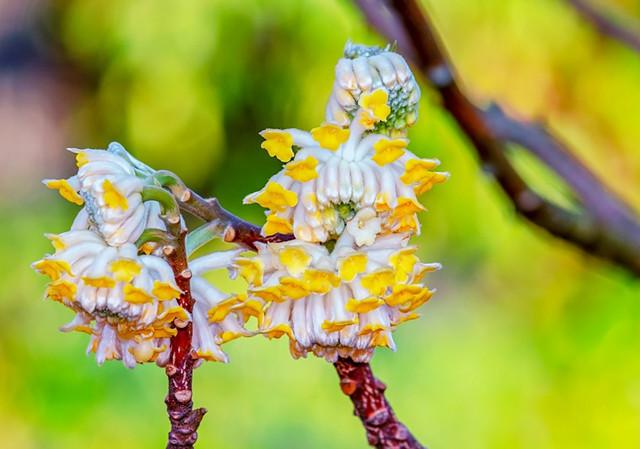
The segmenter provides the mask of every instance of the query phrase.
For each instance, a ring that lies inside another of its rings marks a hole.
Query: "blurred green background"
[[[46,279],[31,271],[28,264],[50,249],[42,234],[66,230],[76,210],[39,184],[41,177],[66,177],[73,171],[73,158],[63,150],[67,146],[103,148],[116,139],[152,167],[173,169],[199,192],[217,195],[229,209],[258,223],[261,209],[241,206],[241,198],[261,185],[279,166],[260,149],[258,131],[267,127],[312,127],[321,122],[335,64],[347,39],[365,43],[382,43],[350,2],[341,0],[199,0],[0,1],[0,316],[0,440],[5,448],[163,448],[168,427],[164,409],[165,375],[153,365],[128,371],[118,362],[99,367],[84,353],[87,335],[58,333],[57,328],[72,316],[56,303],[41,300]],[[402,420],[431,449],[536,449],[639,448],[640,444],[640,289],[638,281],[619,269],[589,257],[519,220],[492,181],[482,174],[465,139],[425,85],[420,120],[410,133],[412,150],[421,156],[438,157],[453,177],[425,198],[429,211],[422,218],[424,233],[419,239],[423,258],[446,266],[430,280],[439,293],[424,308],[424,318],[403,326],[397,333],[398,352],[380,351],[372,362],[376,373],[389,385],[388,396]],[[430,0],[424,4],[442,34],[468,90],[481,104],[495,98],[516,116],[544,119],[611,187],[636,207],[640,208],[640,55],[597,34],[561,0]],[[228,343],[232,364],[205,364],[195,375],[195,404],[209,408],[200,433],[200,448],[366,448],[364,433],[339,385],[332,366],[319,359],[291,361],[286,342],[256,338]],[[562,201],[571,201],[561,183],[531,159],[515,153],[514,157],[538,189]],[[640,17],[638,0],[614,0],[597,4],[635,21]],[[217,281],[230,289],[221,272]]]

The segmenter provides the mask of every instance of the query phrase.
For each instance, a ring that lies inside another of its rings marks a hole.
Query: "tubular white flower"
[[[388,92],[390,109],[388,118],[376,125],[375,132],[382,132],[393,135],[405,135],[407,127],[411,126],[417,121],[418,106],[420,95],[420,89],[410,69],[402,56],[390,50],[389,46],[384,48],[363,46],[347,43],[344,52],[344,57],[338,61],[335,70],[335,80],[332,92],[326,108],[326,121],[345,126],[349,125],[356,115],[360,101],[362,96],[381,88]]]
[[[299,239],[310,242],[322,242],[336,238],[361,209],[373,209],[381,218],[381,230],[387,232],[420,232],[416,213],[423,209],[416,196],[447,179],[449,174],[432,171],[440,162],[433,159],[420,159],[407,149],[408,140],[403,138],[392,139],[385,135],[367,133],[366,123],[355,119],[348,130],[329,124],[317,128],[308,133],[298,130],[271,130],[268,139],[277,139],[269,146],[275,154],[287,154],[294,145],[300,148],[291,162],[269,180],[264,188],[246,197],[244,203],[257,203],[268,209],[266,223],[262,234],[292,233]],[[347,230],[356,230],[355,226],[347,226]]]
[[[87,230],[72,230],[59,235],[47,235],[56,250],[54,254],[47,256],[33,264],[33,268],[51,279],[46,296],[65,305],[76,313],[75,318],[61,329],[65,331],[83,331],[92,336],[88,351],[95,352],[98,363],[113,359],[121,359],[130,369],[137,363],[152,361],[160,363],[166,362],[169,339],[176,331],[172,324],[176,319],[185,322],[191,317],[177,302],[180,292],[174,281],[173,273],[168,263],[162,258],[151,255],[139,256],[136,246],[128,243],[116,248],[110,246],[95,232]]]
[[[197,357],[204,360],[228,362],[228,356],[220,349],[222,344],[240,337],[255,335],[244,327],[249,317],[254,316],[261,323],[263,314],[262,304],[254,300],[250,301],[245,298],[239,297],[230,298],[211,284],[205,279],[204,274],[212,270],[229,267],[234,259],[242,250],[234,250],[223,252],[213,253],[194,260],[189,264],[193,275],[191,282],[192,295],[195,301],[193,312],[193,336],[192,345]]]
[[[143,201],[142,194],[146,181],[137,175],[135,167],[126,159],[112,150],[121,148],[118,144],[111,144],[108,151],[88,149],[81,150],[69,149],[76,154],[78,173],[68,179],[45,180],[44,182],[49,188],[56,189],[66,199],[78,205],[84,205],[74,225],[74,229],[96,229],[112,247],[136,241],[145,229],[152,227],[165,229],[165,225],[160,216],[161,210],[158,201]]]
[[[333,362],[339,357],[350,357],[357,361],[368,361],[375,347],[383,346],[396,350],[391,331],[400,323],[419,317],[415,310],[430,298],[433,292],[421,283],[424,273],[440,268],[438,264],[421,264],[415,254],[415,247],[408,246],[408,234],[393,234],[381,237],[370,245],[359,247],[348,234],[343,234],[332,252],[322,245],[298,241],[258,245],[258,254],[253,257],[236,257],[231,274],[242,276],[249,284],[246,301],[255,301],[265,305],[265,315],[259,329],[268,338],[290,337],[292,355],[297,358],[311,352]]]

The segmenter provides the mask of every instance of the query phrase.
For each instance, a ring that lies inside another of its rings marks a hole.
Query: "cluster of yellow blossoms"
[[[424,209],[417,197],[448,178],[447,173],[433,171],[439,161],[419,158],[407,149],[406,129],[416,121],[420,90],[403,57],[389,50],[348,44],[343,58],[337,63],[335,84],[327,106],[325,123],[309,132],[293,129],[268,129],[262,132],[264,150],[286,164],[261,190],[247,196],[244,203],[256,203],[267,209],[263,235],[294,234],[294,241],[257,245],[257,255],[244,256],[241,249],[214,253],[189,262],[194,306],[191,314],[179,305],[180,290],[158,244],[136,244],[146,230],[167,231],[184,225],[178,210],[168,211],[161,195],[167,195],[155,171],[130,156],[119,144],[112,143],[107,150],[75,150],[79,173],[68,179],[45,180],[45,184],[82,208],[68,232],[48,236],[56,251],[33,264],[35,269],[51,278],[46,295],[73,310],[76,316],[63,330],[78,330],[92,335],[88,350],[95,353],[98,361],[121,359],[129,368],[143,362],[167,363],[170,354],[169,340],[180,326],[193,322],[192,350],[199,359],[227,361],[220,344],[239,337],[260,333],[271,339],[287,335],[294,358],[311,352],[333,362],[340,356],[368,362],[376,346],[395,348],[392,332],[397,325],[420,316],[415,310],[431,298],[433,291],[423,284],[423,276],[440,265],[421,263],[408,240],[421,232],[417,214]],[[231,276],[242,276],[249,284],[245,293],[229,297],[204,279],[205,272],[231,266]],[[248,331],[244,325],[251,316],[257,320],[258,331]]]
[[[138,249],[136,242],[146,229],[166,230],[165,217],[157,200],[145,200],[145,188],[154,187],[152,170],[131,158],[119,144],[112,143],[107,150],[74,150],[79,172],[70,178],[43,181],[49,188],[56,189],[66,199],[83,207],[69,231],[57,235],[47,234],[56,252],[34,263],[33,268],[51,279],[46,291],[47,297],[66,306],[75,312],[75,318],[61,329],[65,331],[82,331],[92,336],[88,351],[95,353],[98,363],[113,359],[121,359],[127,367],[133,367],[138,363],[153,361],[161,365],[169,360],[169,338],[176,334],[176,326],[186,325],[193,318],[177,301],[181,293],[175,282],[172,268],[163,257],[161,249],[154,244],[146,244]],[[207,311],[227,296],[207,283],[201,275],[210,270],[227,266],[238,251],[210,254],[205,260],[194,260],[194,331],[193,350],[202,359],[227,361],[219,346],[222,342],[248,334],[242,327],[247,317],[245,308],[235,308],[223,322],[210,323],[206,318]]]
[[[294,233],[295,240],[275,244],[259,245],[256,257],[236,257],[232,273],[244,277],[249,285],[247,293],[229,298],[228,303],[257,301],[265,306],[265,315],[259,330],[269,338],[289,336],[291,351],[295,358],[312,352],[333,362],[340,357],[350,357],[357,361],[368,361],[374,348],[380,346],[395,348],[391,332],[398,324],[417,317],[416,309],[431,297],[432,291],[422,284],[423,274],[438,268],[439,264],[423,264],[417,259],[415,247],[408,245],[409,238],[421,231],[416,214],[424,209],[417,197],[448,178],[448,174],[431,171],[440,163],[435,159],[420,159],[407,149],[406,127],[415,122],[419,89],[403,57],[387,50],[349,45],[336,69],[336,81],[327,109],[326,123],[308,132],[295,129],[268,129],[262,132],[262,147],[272,156],[285,163],[283,169],[271,178],[263,189],[246,197],[244,203],[256,203],[267,209],[263,234]]]

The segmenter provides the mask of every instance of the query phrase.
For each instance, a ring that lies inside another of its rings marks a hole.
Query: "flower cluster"
[[[387,105],[389,109],[389,116],[375,124],[375,131],[395,136],[406,134],[406,128],[413,125],[417,119],[420,90],[413,74],[402,56],[392,51],[390,45],[383,48],[347,43],[344,52],[344,57],[338,61],[335,70],[335,80],[332,93],[326,108],[326,120],[346,127],[353,119],[361,106],[366,106],[366,100],[361,97],[381,88],[388,94]]]
[[[215,253],[203,262],[194,261],[194,296],[196,300],[193,317],[178,302],[181,292],[175,282],[173,270],[155,243],[147,243],[138,248],[136,242],[148,228],[163,232],[170,225],[180,226],[180,215],[173,210],[171,214],[147,192],[158,192],[152,170],[130,157],[120,145],[114,143],[106,150],[74,150],[79,171],[69,179],[44,180],[47,186],[58,191],[66,199],[82,207],[70,230],[59,235],[47,234],[56,252],[34,263],[33,268],[51,279],[45,296],[70,308],[75,314],[75,318],[61,329],[65,331],[80,331],[92,335],[88,350],[95,353],[98,363],[117,358],[130,368],[139,363],[154,361],[161,365],[168,361],[170,338],[177,333],[176,327],[184,326],[193,319],[195,336],[192,347],[202,359],[226,361],[226,356],[218,346],[223,342],[246,333],[239,328],[245,319],[244,310],[238,309],[223,322],[213,325],[201,314],[227,297],[207,283],[201,275],[208,270],[227,266],[238,252]]]
[[[415,310],[432,296],[432,291],[421,283],[424,274],[438,268],[438,264],[420,263],[408,239],[420,231],[417,213],[424,210],[417,197],[448,178],[448,174],[432,170],[440,164],[437,160],[419,158],[407,149],[409,142],[404,136],[407,126],[415,122],[419,90],[405,61],[401,56],[386,49],[348,45],[345,56],[336,67],[336,81],[327,110],[327,122],[309,132],[293,129],[268,129],[262,132],[262,148],[286,164],[262,189],[246,197],[244,203],[256,203],[267,209],[263,234],[294,233],[295,240],[282,243],[259,245],[256,257],[236,257],[231,273],[245,278],[249,285],[247,293],[233,297],[229,301],[259,301],[266,308],[260,331],[269,338],[289,337],[291,351],[295,358],[312,352],[332,362],[342,356],[367,362],[376,346],[395,348],[391,332],[399,324],[417,317]]]

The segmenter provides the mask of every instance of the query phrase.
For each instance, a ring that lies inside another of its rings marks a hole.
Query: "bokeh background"
[[[259,187],[279,166],[260,149],[258,131],[267,127],[313,127],[321,122],[336,62],[347,39],[365,43],[383,43],[347,0],[192,0],[183,2],[160,0],[61,1],[0,0],[0,423],[1,446],[16,449],[163,448],[168,427],[163,402],[166,380],[162,370],[146,365],[129,372],[118,362],[99,367],[84,352],[88,337],[58,333],[57,327],[71,318],[69,311],[42,298],[45,279],[31,271],[28,265],[50,249],[42,234],[66,229],[76,209],[38,183],[42,177],[66,177],[73,171],[73,158],[63,149],[68,146],[102,148],[115,139],[153,167],[173,169],[198,192],[217,195],[228,209],[257,222],[261,219],[259,208],[241,206],[241,197]],[[428,194],[420,244],[423,259],[442,262],[446,268],[430,278],[438,293],[424,308],[424,319],[405,325],[397,333],[398,352],[380,351],[372,362],[376,372],[389,386],[388,395],[401,419],[432,449],[540,449],[639,448],[640,440],[640,284],[622,270],[591,258],[519,220],[492,181],[482,174],[465,138],[438,105],[438,99],[425,85],[420,120],[411,132],[411,148],[421,156],[438,157],[452,174],[450,182]],[[430,0],[424,4],[439,29],[468,89],[479,103],[496,99],[518,116],[543,119],[621,196],[640,209],[640,55],[597,34],[561,0]],[[209,409],[200,433],[200,448],[366,448],[363,431],[341,391],[333,368],[320,359],[290,360],[286,342],[256,338],[228,343],[232,364],[206,364],[195,372],[195,403]],[[513,156],[538,190],[562,202],[572,202],[563,185],[532,159],[516,152]],[[638,0],[603,0],[598,3],[627,23],[640,18]],[[226,289],[234,288],[220,272],[215,279]]]

